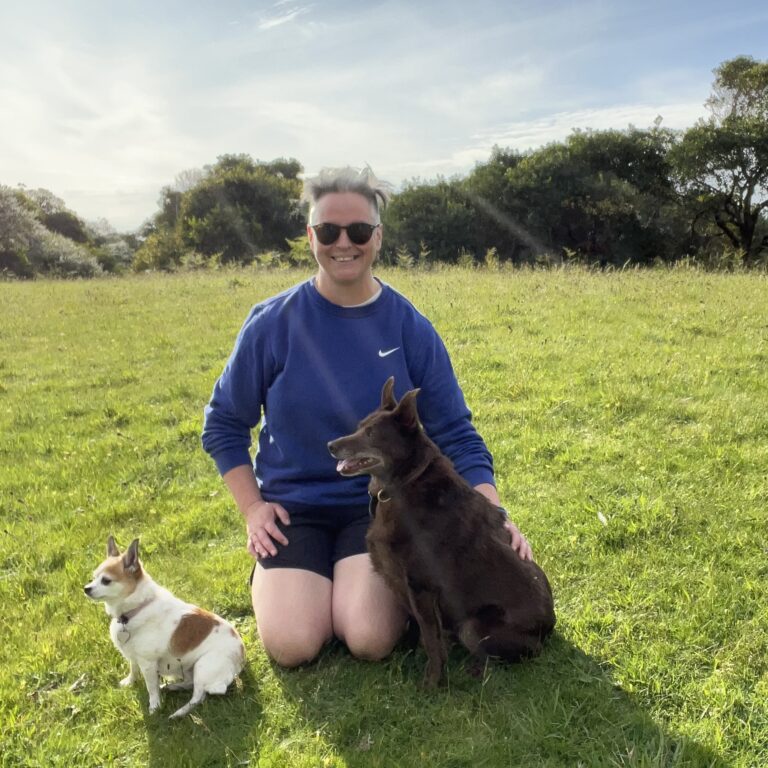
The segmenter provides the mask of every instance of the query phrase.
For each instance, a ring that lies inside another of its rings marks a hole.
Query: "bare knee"
[[[368,661],[379,661],[389,656],[392,652],[402,634],[403,627],[383,627],[363,624],[359,626],[348,628],[343,639],[351,654],[357,658]]]
[[[283,667],[295,667],[313,660],[319,653],[323,646],[332,636],[331,603],[331,580],[306,570],[277,568],[268,570],[258,567],[252,593],[258,631],[266,652],[272,660]]]
[[[391,653],[404,631],[406,616],[395,596],[380,576],[374,572],[369,555],[358,555],[343,559],[336,563],[334,574],[333,611],[333,628],[336,635],[345,643],[352,654],[358,658],[374,661],[383,659]]]
[[[272,630],[259,628],[259,635],[265,650],[268,655],[274,662],[283,667],[290,668],[296,667],[314,660],[330,637],[320,632],[314,631],[308,628],[302,632],[301,628],[290,630]]]

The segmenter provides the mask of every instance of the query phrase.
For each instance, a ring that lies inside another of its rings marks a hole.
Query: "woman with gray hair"
[[[398,398],[407,390],[420,387],[419,410],[424,428],[469,483],[498,505],[491,455],[474,427],[444,344],[428,320],[402,295],[373,276],[373,266],[382,245],[381,213],[389,198],[388,186],[378,181],[371,169],[327,169],[305,183],[305,198],[310,204],[307,234],[318,269],[313,278],[254,306],[247,318],[205,411],[203,441],[246,521],[248,551],[257,559],[252,576],[252,598],[259,634],[269,656],[287,668],[312,660],[331,637],[339,637],[357,658],[382,659],[390,653],[403,631],[407,616],[381,577],[373,570],[364,540],[369,521],[366,476],[342,477],[327,449],[327,442],[355,430],[358,421],[377,407],[383,383],[394,375]],[[513,548],[525,559],[532,558],[529,544],[512,523],[507,523]],[[252,467],[249,452],[252,432],[259,423],[258,450]]]

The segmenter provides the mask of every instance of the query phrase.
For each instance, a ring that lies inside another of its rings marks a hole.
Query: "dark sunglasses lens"
[[[337,225],[329,223],[325,223],[318,225],[313,226],[317,238],[322,245],[331,245],[338,239],[341,233],[341,227]]]
[[[376,227],[366,223],[360,222],[351,224],[347,228],[347,233],[350,241],[357,245],[362,245],[369,242]]]

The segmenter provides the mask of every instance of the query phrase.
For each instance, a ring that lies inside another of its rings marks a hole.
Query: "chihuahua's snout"
[[[88,585],[83,588],[85,594],[90,596],[90,595],[92,591],[92,587]]]

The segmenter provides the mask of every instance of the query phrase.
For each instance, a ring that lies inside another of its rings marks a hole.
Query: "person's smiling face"
[[[371,203],[364,196],[354,192],[328,193],[319,199],[313,209],[311,223],[307,229],[311,249],[319,268],[316,283],[318,290],[331,301],[361,302],[370,297],[375,286],[372,275],[372,265],[381,246],[382,231],[380,226],[375,229],[370,240],[361,246],[350,241],[346,228],[342,230],[337,240],[329,245],[323,245],[318,239],[311,225],[328,223],[344,226],[359,222],[375,225],[379,223]]]

